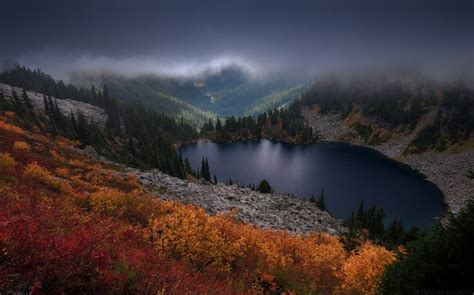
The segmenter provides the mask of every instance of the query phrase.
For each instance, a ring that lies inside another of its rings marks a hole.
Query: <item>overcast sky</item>
[[[31,67],[38,67],[59,76],[74,70],[114,70],[123,73],[149,72],[179,74],[193,73],[209,65],[217,67],[227,63],[238,62],[257,72],[280,71],[291,73],[315,74],[331,70],[347,70],[404,66],[419,68],[438,74],[471,74],[474,67],[474,0],[392,0],[316,0],[308,1],[286,0],[203,0],[169,0],[165,1],[137,0],[2,0],[0,19],[1,43],[0,47],[1,61],[14,60]]]

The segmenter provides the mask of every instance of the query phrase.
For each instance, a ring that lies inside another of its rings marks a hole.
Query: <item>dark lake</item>
[[[405,226],[415,225],[424,229],[430,229],[434,223],[433,218],[442,215],[444,208],[440,191],[431,183],[425,180],[423,176],[371,149],[341,143],[305,145],[296,145],[260,140],[225,144],[204,141],[186,145],[181,148],[184,157],[189,159],[194,169],[200,169],[202,156],[208,158],[212,176],[215,172],[220,182],[224,182],[230,178],[240,184],[246,185],[266,179],[275,190],[309,198],[313,194],[318,198],[323,188],[327,207],[332,214],[340,218],[347,218],[353,209],[357,209],[362,200],[367,207],[373,205],[384,208],[386,216],[386,224],[394,218],[401,218]]]

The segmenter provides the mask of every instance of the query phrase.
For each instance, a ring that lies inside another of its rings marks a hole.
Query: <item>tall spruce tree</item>
[[[321,210],[326,211],[327,209],[325,202],[324,189],[324,187],[321,192],[321,194],[316,203],[316,204]]]

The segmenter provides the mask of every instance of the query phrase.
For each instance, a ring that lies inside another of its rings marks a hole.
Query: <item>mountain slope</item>
[[[224,212],[211,216],[198,207],[160,199],[170,197],[170,191],[184,199],[199,193],[205,199],[209,185],[183,181],[155,172],[145,173],[106,161],[101,161],[74,146],[76,142],[41,131],[41,126],[31,126],[30,130],[20,128],[28,117],[8,111],[0,111],[0,282],[0,293],[54,294],[58,293],[179,294],[229,294],[282,292],[315,293],[374,293],[379,285],[384,266],[395,261],[395,253],[361,239],[358,250],[348,251],[339,237],[317,232],[302,235],[280,230],[263,229],[236,220],[236,212]],[[296,206],[293,211],[281,213],[283,219],[302,216],[291,224],[300,226],[303,231],[311,231],[319,227],[323,228],[340,227],[340,223],[308,202],[301,200],[291,202],[289,197],[280,196],[279,205]],[[221,201],[233,199],[250,219],[265,221],[268,227],[276,224],[267,218],[278,217],[253,210],[246,211],[244,201],[257,201],[253,208],[259,208],[258,200],[271,199],[271,195],[250,193],[237,187],[213,186]],[[276,227],[288,228],[284,221]],[[154,195],[148,191],[154,185]],[[298,210],[300,206],[307,206],[306,210]]]
[[[293,80],[280,76],[271,76],[264,78],[255,78],[238,66],[229,66],[216,71],[206,71],[194,77],[165,77],[153,75],[143,75],[128,77],[109,74],[101,74],[95,75],[84,73],[73,74],[72,81],[78,85],[85,86],[93,85],[100,86],[105,84],[113,96],[129,101],[137,101],[145,103],[157,110],[183,118],[190,122],[194,122],[200,125],[208,119],[217,116],[225,116],[249,114],[254,115],[274,108],[283,106],[300,95],[303,88],[304,82],[297,80]]]
[[[390,157],[401,161],[420,171],[443,192],[449,212],[458,213],[470,199],[474,199],[474,181],[471,170],[474,165],[474,90],[461,84],[444,85],[427,80],[410,81],[387,79],[379,79],[365,80],[366,76],[363,80],[345,81],[329,78],[317,81],[295,106],[299,106],[301,113],[317,133],[321,139],[331,141],[341,141],[368,146],[377,150]]]

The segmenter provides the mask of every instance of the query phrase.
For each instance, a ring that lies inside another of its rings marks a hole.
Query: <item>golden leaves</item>
[[[31,150],[31,146],[27,143],[23,141],[16,141],[13,146],[13,149],[18,151],[29,152]]]
[[[359,251],[354,251],[344,265],[344,282],[342,286],[343,291],[353,294],[375,294],[380,284],[382,274],[386,265],[395,261],[395,256],[393,252],[389,251],[383,247],[374,245],[368,241],[367,243],[363,245]]]
[[[14,158],[8,153],[0,153],[0,169],[4,170],[8,170],[12,168],[16,165],[16,162]]]

